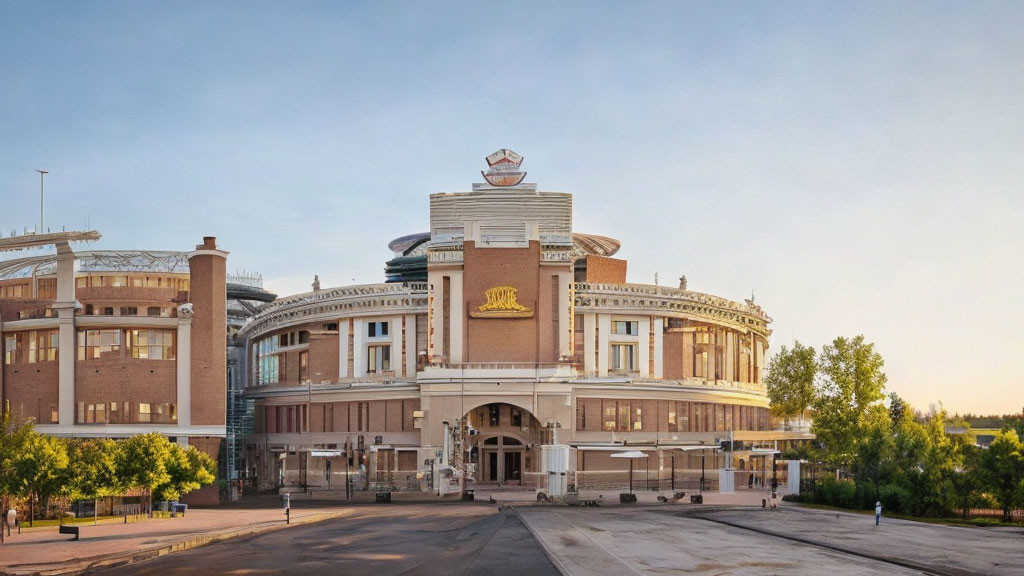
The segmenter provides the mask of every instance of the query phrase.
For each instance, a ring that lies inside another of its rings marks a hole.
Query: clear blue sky
[[[773,351],[796,338],[817,348],[837,335],[865,334],[885,357],[890,387],[920,409],[940,400],[952,411],[1009,412],[1024,408],[1022,369],[1024,221],[1024,5],[1018,2],[744,3],[426,3],[0,2],[0,230],[30,226],[38,220],[38,168],[47,169],[47,223],[82,228],[87,218],[104,236],[95,248],[190,249],[204,235],[215,235],[230,254],[229,269],[259,269],[270,288],[285,294],[307,290],[315,273],[325,286],[382,281],[389,239],[426,228],[429,193],[470,189],[490,152],[505,146],[523,154],[529,182],[575,195],[575,228],[621,239],[631,281],[672,284],[685,272],[693,289],[741,300],[752,293],[774,318]]]

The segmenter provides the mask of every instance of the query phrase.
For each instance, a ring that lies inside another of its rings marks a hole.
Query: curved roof
[[[112,250],[76,251],[76,272],[83,273],[114,272],[153,272],[179,274],[189,274],[188,252],[166,251]],[[27,278],[44,275],[56,274],[56,254],[38,256],[7,261],[0,261],[0,281]]]
[[[429,241],[430,237],[430,232],[422,232],[418,233],[410,234],[392,240],[387,246],[398,255],[405,255],[408,251],[424,242]]]
[[[620,249],[621,243],[616,239],[600,235],[581,233],[573,233],[574,252],[580,255],[612,256]],[[412,251],[430,240],[430,232],[421,232],[403,236],[392,240],[387,246],[399,256],[410,256]]]
[[[591,234],[579,233],[573,233],[574,248],[586,254],[590,254],[600,256],[611,256],[618,252],[621,245],[619,240],[604,236]]]

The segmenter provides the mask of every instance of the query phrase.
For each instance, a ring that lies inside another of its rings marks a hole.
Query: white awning
[[[629,451],[615,453],[610,455],[610,457],[615,458],[628,458],[632,459],[639,458],[646,458],[650,455],[637,450],[633,450]]]

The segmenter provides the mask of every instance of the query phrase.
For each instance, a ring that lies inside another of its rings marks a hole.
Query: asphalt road
[[[285,529],[248,538],[237,539],[130,565],[88,573],[105,575],[199,575],[222,574],[250,575],[273,574],[332,574],[386,576],[405,574],[426,575],[478,575],[495,576],[531,574],[541,576],[558,574],[529,533],[514,514],[487,506],[463,504],[393,504],[361,506],[354,516]]]

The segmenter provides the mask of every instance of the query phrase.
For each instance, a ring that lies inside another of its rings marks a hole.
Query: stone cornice
[[[713,295],[656,285],[574,283],[574,305],[576,313],[588,311],[629,314],[655,314],[661,316],[687,318],[730,327],[743,331],[752,331],[765,337],[771,334],[768,324],[773,320],[758,306],[751,303],[742,304]]]
[[[280,299],[266,305],[240,330],[239,335],[243,337],[269,332],[284,327],[310,322],[362,315],[376,315],[425,313],[427,306],[427,283],[394,283],[361,285],[315,291]]]

